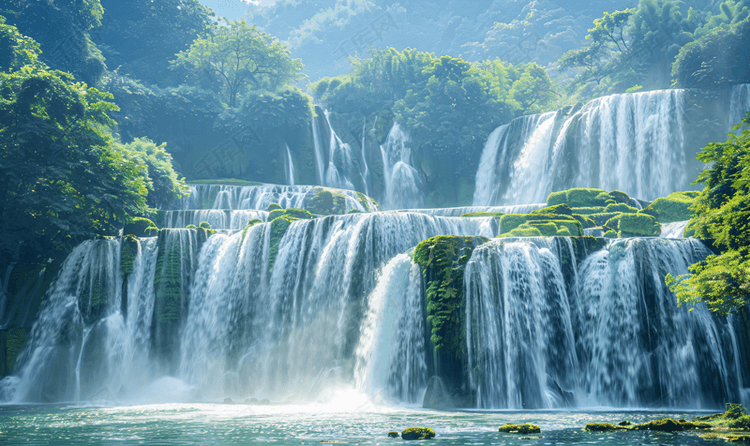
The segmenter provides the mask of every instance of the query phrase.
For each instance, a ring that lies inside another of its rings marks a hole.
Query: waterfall
[[[419,266],[412,261],[410,255],[401,254],[393,258],[382,270],[376,287],[370,295],[368,301],[368,309],[361,331],[360,343],[357,350],[355,375],[357,387],[365,393],[386,400],[410,403],[421,403],[422,391],[427,383],[427,372],[425,340],[424,305],[422,295],[422,274]]]
[[[184,228],[188,225],[192,225],[199,226],[201,222],[208,222],[213,229],[230,229],[237,230],[242,229],[247,225],[248,221],[255,219],[266,221],[269,213],[267,211],[247,210],[191,210],[164,211],[164,218],[160,227],[169,228]]]
[[[464,214],[473,213],[491,213],[514,214],[527,214],[533,211],[541,209],[547,206],[546,203],[535,203],[533,204],[511,206],[477,206],[459,207],[445,208],[423,209],[400,210],[397,212],[413,212],[422,213],[433,216],[454,217],[459,217]]]
[[[286,144],[287,161],[286,170],[285,175],[286,173],[286,180],[289,185],[294,186],[295,184],[295,178],[294,165],[291,152],[289,148],[288,144]]]
[[[662,224],[662,228],[661,232],[660,237],[667,238],[682,238],[689,221],[681,221],[664,224]]]
[[[662,281],[666,273],[683,274],[691,264],[711,253],[697,240],[632,239],[615,241],[585,258],[578,258],[570,238],[539,239],[495,240],[476,249],[465,271],[466,315],[466,339],[470,385],[475,391],[478,407],[526,409],[571,406],[654,407],[720,407],[724,401],[740,400],[739,354],[731,341],[735,328],[724,318],[715,317],[701,304],[690,313],[686,308],[677,308],[675,298]]]
[[[574,187],[594,187],[609,190],[621,190],[633,196],[652,200],[675,191],[689,188],[686,166],[683,117],[685,92],[681,90],[665,90],[630,94],[613,95],[593,100],[574,112],[564,109],[554,113],[521,117],[495,130],[487,140],[476,177],[474,204],[484,206],[502,204],[519,204],[545,201],[549,192]]]
[[[729,112],[729,120],[728,127],[731,128],[740,123],[745,117],[747,112],[750,111],[750,84],[739,84],[741,85],[736,85],[732,88],[731,93]]]
[[[162,231],[161,236],[132,241],[127,239],[87,241],[75,248],[63,264],[61,272],[49,291],[47,299],[32,330],[29,343],[17,362],[15,375],[0,382],[0,395],[11,402],[53,402],[127,397],[133,389],[151,382],[154,375],[172,374],[183,314],[187,309],[190,285],[200,242],[197,230]]]
[[[419,173],[413,166],[411,150],[408,146],[408,137],[398,124],[394,124],[385,142],[381,147],[384,170],[385,192],[384,206],[389,209],[407,209],[423,207],[423,182]]]

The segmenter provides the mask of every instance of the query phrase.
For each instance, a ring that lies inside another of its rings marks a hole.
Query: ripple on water
[[[690,434],[669,434],[649,432],[586,433],[581,428],[590,422],[618,422],[625,419],[638,423],[665,417],[692,419],[698,412],[646,412],[624,411],[566,412],[534,411],[530,412],[480,411],[442,412],[362,405],[360,410],[349,407],[343,410],[330,406],[296,406],[280,405],[262,406],[211,404],[169,404],[165,405],[118,407],[27,406],[0,406],[0,438],[4,445],[27,444],[71,445],[106,444],[131,445],[187,444],[230,445],[272,443],[276,445],[320,444],[324,441],[338,441],[345,444],[378,445],[392,445],[395,440],[386,437],[387,432],[413,426],[430,426],[438,435],[429,444],[454,445],[642,445],[696,445],[713,444]],[[542,427],[542,435],[519,436],[497,433],[498,426],[508,423],[520,424],[525,421]]]

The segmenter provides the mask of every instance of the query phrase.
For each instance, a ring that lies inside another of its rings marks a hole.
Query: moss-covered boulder
[[[606,206],[608,200],[615,202],[614,198],[604,190],[592,188],[574,188],[568,190],[551,193],[548,197],[547,202],[547,206],[553,206],[561,204],[566,204],[572,208],[578,207],[601,206]]]
[[[655,217],[659,223],[667,223],[690,220],[694,212],[688,208],[695,202],[695,199],[699,193],[692,191],[687,192],[676,192],[664,197],[658,198],[648,206],[639,212]]]
[[[610,213],[637,213],[638,209],[629,205],[621,203],[614,203],[608,204],[605,208],[605,212]]]
[[[579,207],[571,208],[572,213],[576,215],[585,215],[600,214],[605,212],[605,206],[594,206],[592,207]]]
[[[204,229],[210,230],[212,229],[210,223],[206,221],[204,221],[200,223],[198,227]]]
[[[390,438],[399,438],[399,432],[395,431],[389,431],[387,435]]]
[[[271,212],[275,210],[279,210],[283,208],[279,204],[275,203],[270,203],[267,208],[267,212]]]
[[[573,211],[570,206],[564,203],[556,205],[546,207],[532,212],[529,214],[546,214],[565,215],[569,215],[569,216],[573,215]]]
[[[499,234],[504,235],[523,225],[530,226],[540,225],[546,223],[553,223],[558,230],[563,227],[567,228],[569,233],[575,236],[583,236],[583,228],[580,222],[575,218],[569,215],[551,214],[509,214],[500,218],[499,225]],[[543,230],[539,229],[542,234],[544,234]]]
[[[138,237],[146,237],[155,236],[158,229],[153,221],[147,218],[141,217],[134,217],[131,222],[125,225],[123,229],[123,235],[132,235]]]
[[[434,438],[436,435],[433,429],[426,427],[410,427],[401,432],[401,437],[405,440],[425,440]]]
[[[304,209],[290,208],[285,210],[284,209],[284,214],[297,219],[313,219],[312,213]]]
[[[635,214],[619,214],[606,222],[605,226],[612,229],[617,229],[618,237],[655,237],[661,235],[661,226],[654,217],[644,214],[639,213]]]
[[[414,251],[413,260],[419,265],[426,280],[426,298],[427,320],[431,328],[431,340],[436,349],[457,359],[461,356],[464,348],[465,324],[464,317],[465,307],[464,284],[464,270],[475,248],[490,240],[483,237],[437,236],[421,242]]]
[[[498,428],[500,432],[506,433],[521,434],[532,434],[541,433],[541,429],[538,425],[530,424],[522,424],[518,425],[514,424],[506,424]]]
[[[285,210],[283,209],[276,209],[269,212],[268,221],[272,221],[281,216],[285,214]]]
[[[499,212],[492,213],[494,212],[474,212],[470,213],[466,213],[461,215],[460,217],[472,218],[473,217],[501,217],[507,214]]]
[[[689,429],[688,427],[676,420],[669,418],[665,418],[641,424],[636,425],[631,429],[638,430],[647,430],[665,432],[676,432],[683,431]]]
[[[509,237],[542,237],[543,235],[539,228],[530,226],[524,224],[508,232],[496,236],[500,238]]]
[[[621,430],[627,430],[628,428],[624,426],[616,425],[609,423],[588,423],[584,428],[585,431],[590,432],[609,432]]]

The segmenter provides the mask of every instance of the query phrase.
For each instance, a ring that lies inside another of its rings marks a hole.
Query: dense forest
[[[562,261],[570,271],[582,266],[573,257],[602,247],[604,238],[659,235],[663,225],[689,220],[685,234],[704,240],[713,253],[691,267],[692,275],[659,274],[659,286],[669,285],[679,301],[692,307],[703,301],[719,315],[745,311],[748,297],[750,169],[750,117],[738,123],[727,137],[727,105],[734,88],[750,82],[750,0],[643,0],[624,7],[619,2],[501,1],[496,2],[343,0],[314,1],[280,0],[268,5],[249,5],[242,17],[223,18],[197,0],[7,0],[0,8],[0,260],[0,306],[13,296],[29,310],[0,313],[0,328],[28,327],[65,257],[84,240],[119,237],[128,226],[149,234],[164,217],[164,210],[189,201],[190,183],[315,185],[357,190],[349,195],[314,188],[306,211],[273,203],[259,210],[268,213],[270,263],[262,278],[273,270],[282,237],[294,222],[324,215],[368,212],[379,206],[363,194],[378,198],[384,210],[399,190],[392,190],[393,163],[409,169],[421,196],[407,204],[415,208],[443,208],[476,205],[479,170],[490,140],[506,131],[505,149],[516,144],[525,155],[534,131],[546,123],[547,148],[559,134],[563,152],[584,138],[565,135],[569,125],[585,127],[593,101],[602,109],[619,107],[608,96],[675,90],[675,108],[685,108],[685,145],[698,144],[702,173],[686,181],[702,189],[655,199],[609,189],[554,190],[534,212],[511,216],[498,212],[466,212],[465,218],[493,217],[499,237],[581,236]],[[463,354],[465,329],[454,315],[465,303],[463,279],[470,256],[487,240],[468,238],[420,244],[414,257],[429,284],[426,321],[433,325],[432,342],[455,356],[434,359],[450,369]],[[157,260],[174,278],[155,293],[177,300],[180,255],[174,247],[173,260]],[[375,268],[352,281],[351,289],[362,295],[374,288]],[[153,324],[175,336],[178,317],[171,313]],[[262,220],[242,221],[242,244]],[[408,154],[394,163],[388,151],[408,147]],[[599,230],[597,241],[583,240],[584,230]],[[353,356],[355,342],[348,338],[341,350]],[[669,173],[648,168],[649,180]],[[534,164],[534,152],[514,164]],[[346,265],[365,272],[364,259]],[[327,165],[337,172],[335,185],[327,176]],[[518,182],[530,190],[536,177]],[[567,174],[575,161],[562,159]],[[157,243],[163,250],[166,236],[160,235]],[[159,348],[176,348],[162,339]],[[677,160],[682,168],[696,160]]]

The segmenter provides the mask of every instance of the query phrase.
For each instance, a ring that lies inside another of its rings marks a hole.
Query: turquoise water
[[[445,412],[400,408],[382,408],[367,404],[342,408],[315,405],[299,406],[286,405],[254,406],[238,404],[167,404],[159,405],[119,407],[47,406],[0,406],[0,444],[5,445],[192,445],[233,445],[256,444],[291,445],[320,445],[322,441],[337,441],[343,444],[362,445],[392,445],[403,440],[386,438],[389,430],[402,430],[410,426],[430,426],[438,435],[428,444],[451,445],[696,445],[723,444],[718,440],[706,441],[693,434],[671,434],[647,432],[589,433],[580,430],[586,423],[627,420],[641,422],[666,417],[692,419],[698,413],[657,412]],[[497,427],[507,423],[530,422],[541,426],[543,434],[522,436],[498,433]]]

